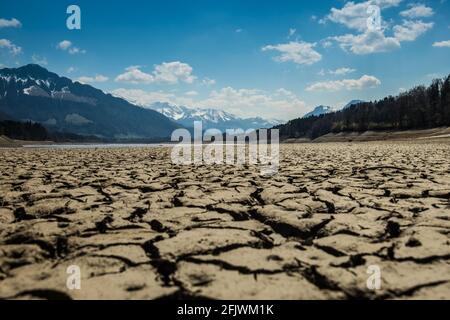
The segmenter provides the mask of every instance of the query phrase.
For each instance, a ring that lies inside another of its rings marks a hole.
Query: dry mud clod
[[[0,298],[29,299],[149,299],[182,298],[245,299],[344,299],[355,298],[378,299],[450,299],[450,147],[445,144],[406,143],[393,143],[282,145],[279,173],[271,178],[261,177],[259,166],[187,166],[171,165],[169,148],[152,148],[81,150],[24,149],[0,150]],[[67,266],[79,265],[81,273],[81,291],[67,288]],[[382,284],[378,291],[367,288],[368,268],[373,265],[380,267]]]

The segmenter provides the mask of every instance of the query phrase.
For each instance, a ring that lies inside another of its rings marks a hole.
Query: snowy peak
[[[346,109],[358,104],[363,103],[365,103],[365,101],[361,100],[353,100],[351,101],[344,106],[343,109]]]
[[[270,128],[281,123],[281,121],[263,119],[259,117],[251,118],[241,118],[225,111],[211,108],[190,108],[183,106],[177,106],[167,103],[157,102],[148,107],[159,112],[180,124],[187,127],[192,127],[195,121],[202,121],[203,126],[205,129],[210,128],[216,128],[221,130],[239,128],[245,129]]]
[[[30,64],[22,67],[13,69],[5,68],[0,70],[0,97],[4,97],[8,94],[11,95],[22,95],[51,98],[60,100],[64,100],[78,102],[83,102],[91,104],[95,104],[95,99],[92,99],[80,96],[71,92],[71,89],[77,85],[68,78],[60,77],[56,74],[51,72],[40,66],[35,64]]]
[[[179,127],[173,121],[153,110],[145,109],[131,104],[125,100],[113,96],[91,86],[60,76],[34,64],[30,64],[19,68],[6,68],[0,69],[0,112],[5,114],[18,121],[31,121],[40,123],[56,131],[63,131],[83,135],[95,135],[101,137],[120,139],[138,139],[158,137],[169,137],[172,131]]]
[[[308,118],[314,116],[319,116],[325,114],[330,113],[334,111],[332,107],[320,105],[320,106],[315,107],[314,110],[304,115],[303,118]]]

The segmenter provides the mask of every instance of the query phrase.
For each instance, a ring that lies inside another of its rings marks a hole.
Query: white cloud
[[[333,39],[338,42],[343,50],[349,51],[353,53],[358,55],[362,55],[380,52],[387,52],[401,47],[400,42],[397,38],[393,37],[386,37],[382,31],[377,31],[375,30],[371,31],[369,30],[364,33],[357,35],[349,34],[341,36],[334,37]]]
[[[321,40],[321,44],[323,48],[328,48],[332,47],[333,43],[331,41],[327,40],[323,40],[322,42]]]
[[[172,93],[168,93],[163,91],[146,91],[139,89],[128,89],[120,88],[112,91],[111,93],[115,96],[123,98],[132,103],[141,106],[145,106],[147,107],[151,105],[156,102],[166,102],[175,104],[177,100],[176,96]]]
[[[156,82],[159,82],[171,84],[175,84],[179,82],[179,81],[184,82],[189,84],[194,82],[196,78],[192,73],[194,69],[188,64],[177,61],[173,62],[167,62],[169,63],[164,62],[160,65],[155,65],[155,71],[153,72]]]
[[[165,63],[158,65],[156,65],[154,70],[151,74],[143,72],[140,66],[133,66],[126,68],[124,73],[116,77],[115,81],[120,82],[126,82],[135,84],[144,83],[159,83],[176,84],[179,82],[184,82],[190,84],[194,82],[197,78],[192,73],[193,69],[190,65],[177,61]]]
[[[409,9],[400,12],[400,15],[404,17],[411,18],[430,17],[434,15],[434,13],[433,9],[423,4],[411,4]]]
[[[202,82],[203,85],[210,86],[216,84],[216,81],[213,79],[207,78],[207,77],[203,79]]]
[[[14,43],[7,39],[0,39],[0,48],[4,48],[8,49],[11,54],[14,55],[20,54],[22,52],[22,48],[14,44]]]
[[[76,54],[80,53],[83,54],[87,51],[74,46],[72,42],[68,40],[64,40],[60,42],[59,42],[57,46],[57,49],[59,49],[63,51],[67,51],[70,54]]]
[[[80,53],[82,54],[86,53],[86,50],[80,49],[76,47],[73,47],[68,50],[69,54],[76,54]]]
[[[382,24],[379,30],[368,28],[368,23],[370,14],[368,11],[369,6],[374,5],[379,6],[381,10],[392,7],[398,6],[402,0],[370,0],[368,1],[356,3],[352,1],[348,2],[340,9],[332,8],[330,13],[326,19],[346,26],[351,29],[357,30],[361,34],[349,34],[327,38],[338,42],[342,49],[360,55],[391,51],[400,48],[403,41],[413,41],[433,27],[434,23],[425,23],[421,21],[404,20],[402,24],[393,27],[394,36],[386,36],[385,31],[389,29],[389,25],[382,20]],[[433,9],[420,4],[412,4],[408,10],[402,11],[401,15],[408,18],[427,17],[433,15]]]
[[[232,113],[242,117],[249,117],[260,116],[268,118],[274,118],[281,117],[289,119],[304,113],[306,110],[306,105],[302,100],[290,91],[283,89],[279,89],[275,92],[269,92],[256,89],[236,89],[231,87],[227,87],[219,90],[213,90],[207,99],[199,101],[197,105],[204,108],[212,106]]]
[[[124,73],[116,77],[115,81],[118,82],[122,82],[135,84],[146,83],[150,83],[154,82],[154,77],[150,74],[148,74],[140,70],[140,66],[131,66],[127,68],[126,68]]]
[[[97,75],[93,77],[87,76],[82,76],[77,79],[78,82],[83,83],[99,83],[108,81],[109,79],[108,77],[101,75]]]
[[[380,80],[373,76],[364,75],[359,79],[348,79],[333,81],[318,82],[313,84],[306,88],[307,91],[330,91],[332,92],[344,90],[358,90],[376,87],[382,84]]]
[[[330,13],[327,17],[327,19],[333,22],[345,25],[346,26],[351,29],[355,29],[361,31],[367,29],[367,20],[369,16],[367,12],[367,9],[369,5],[368,2],[359,3],[349,2],[341,9],[332,8]]]
[[[425,23],[421,21],[415,21],[405,20],[402,25],[396,25],[393,29],[395,38],[400,41],[414,41],[420,36],[425,33],[429,30],[433,28],[434,23],[430,22],[431,23]]]
[[[329,20],[336,23],[342,24],[351,29],[357,30],[362,32],[367,30],[367,22],[370,15],[368,11],[369,6],[373,5],[377,5],[382,9],[398,6],[402,0],[370,0],[368,1],[356,3],[352,1],[347,2],[342,9],[332,8],[330,14],[323,21]]]
[[[185,95],[190,96],[197,96],[198,94],[198,92],[196,91],[189,91],[185,93]]]
[[[14,18],[10,19],[11,20],[0,18],[0,28],[12,27],[13,28],[20,28],[22,25],[20,21]]]
[[[356,69],[349,68],[345,68],[339,68],[335,70],[330,70],[329,73],[333,75],[346,75],[352,73],[356,71]]]
[[[278,118],[291,119],[305,113],[307,110],[305,103],[293,93],[285,89],[279,89],[274,92],[268,92],[256,89],[237,89],[229,87],[211,91],[208,97],[204,99],[197,99],[193,96],[177,95],[162,91],[150,92],[142,90],[136,90],[118,89],[113,91],[112,94],[119,96],[133,103],[143,106],[149,106],[156,102],[166,102],[176,105],[181,105],[189,107],[212,108],[220,109],[237,115],[243,117],[252,117],[259,116],[269,118]]]
[[[48,63],[47,59],[44,57],[38,56],[40,55],[33,54],[32,57],[32,61],[37,64],[42,65],[47,65]]]
[[[59,43],[58,42],[57,48],[62,50],[66,50],[70,47],[72,46],[72,42],[68,40],[64,40]]]
[[[281,55],[275,57],[274,60],[280,62],[286,62],[291,61],[297,64],[303,64],[310,65],[315,63],[321,60],[322,58],[321,54],[314,50],[316,44],[304,42],[291,41],[291,42],[285,44],[271,45],[266,46],[262,48],[262,51],[266,51],[273,50],[277,51],[281,53]]]
[[[442,41],[433,43],[433,47],[440,47],[438,48],[446,47],[450,47],[450,40],[446,40],[448,41]]]
[[[74,67],[70,67],[67,69],[67,73],[71,73],[75,71],[77,69]]]

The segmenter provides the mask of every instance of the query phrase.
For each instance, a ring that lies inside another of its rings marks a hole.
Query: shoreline
[[[445,143],[450,142],[450,127],[437,128],[418,130],[392,131],[377,131],[355,132],[344,132],[324,135],[315,139],[303,138],[296,138],[280,139],[280,144],[305,144],[328,143],[348,143],[381,142],[406,142],[410,141],[421,142],[441,142]],[[74,148],[79,147],[83,148],[92,147],[100,147],[104,148],[109,146],[114,147],[139,146],[169,146],[178,144],[170,141],[154,143],[115,141],[117,142],[75,142],[33,141],[15,140],[4,136],[0,136],[0,148],[39,148],[52,147],[56,148],[61,147]]]

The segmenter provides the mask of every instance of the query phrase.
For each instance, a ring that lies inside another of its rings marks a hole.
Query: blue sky
[[[320,104],[338,108],[353,99],[371,100],[394,94],[419,84],[428,84],[433,77],[441,77],[450,73],[450,0],[429,0],[307,1],[234,0],[134,1],[28,1],[16,0],[0,2],[0,64],[4,67],[13,67],[34,62],[62,75],[78,80],[144,105],[157,101],[165,101],[190,107],[209,107],[221,109],[243,116],[260,116],[286,120],[298,117]],[[69,30],[66,26],[67,6],[77,4],[81,10],[81,30]],[[381,25],[372,27],[366,22],[377,15],[366,12],[370,5],[380,7]]]

